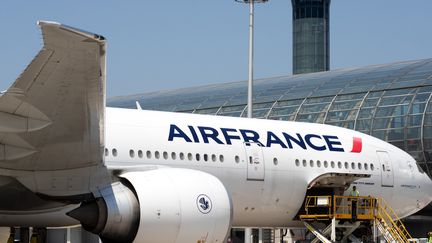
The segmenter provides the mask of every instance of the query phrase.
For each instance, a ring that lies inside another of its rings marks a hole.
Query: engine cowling
[[[77,209],[71,211],[68,215],[79,220],[85,229],[100,235],[103,242],[149,242],[153,243],[164,242],[223,242],[231,226],[232,214],[232,207],[229,195],[222,183],[215,177],[209,174],[195,170],[170,168],[147,171],[129,172],[120,175],[121,180],[100,191],[102,197],[88,203],[84,203]]]

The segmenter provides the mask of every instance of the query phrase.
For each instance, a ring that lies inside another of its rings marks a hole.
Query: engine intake
[[[232,215],[232,206],[228,193],[222,183],[215,177],[209,174],[195,170],[171,168],[165,168],[150,171],[128,172],[121,175],[121,181],[113,184],[101,191],[103,196],[89,203],[84,203],[78,208],[68,213],[68,215],[80,221],[85,229],[100,235],[103,242],[134,242],[139,243],[149,242],[153,243],[166,242],[223,242],[231,225]]]

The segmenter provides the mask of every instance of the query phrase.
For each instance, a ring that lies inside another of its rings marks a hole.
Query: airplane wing
[[[35,192],[59,191],[68,189],[72,191],[79,192],[89,188],[90,168],[103,166],[105,97],[105,62],[106,42],[104,37],[54,22],[39,21],[38,24],[42,30],[44,45],[42,49],[9,89],[1,94],[0,99],[0,175],[17,177],[22,183]]]

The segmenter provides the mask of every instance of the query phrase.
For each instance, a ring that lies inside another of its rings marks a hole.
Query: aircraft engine
[[[232,212],[232,207],[229,195],[224,186],[217,178],[209,174],[194,170],[169,168],[147,171],[122,173],[119,181],[100,191],[102,196],[93,201],[84,203],[78,208],[68,213],[68,215],[80,221],[85,229],[99,235],[104,243],[119,242],[134,242],[139,243],[150,242],[154,243],[163,242],[223,242],[231,226]]]

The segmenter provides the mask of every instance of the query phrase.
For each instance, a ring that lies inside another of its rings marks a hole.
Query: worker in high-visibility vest
[[[353,186],[352,190],[349,195],[350,196],[351,206],[352,221],[357,221],[357,201],[358,201],[357,197],[359,197],[359,192],[356,187],[357,186]]]
[[[428,232],[428,242],[431,243],[432,243],[432,232]]]

